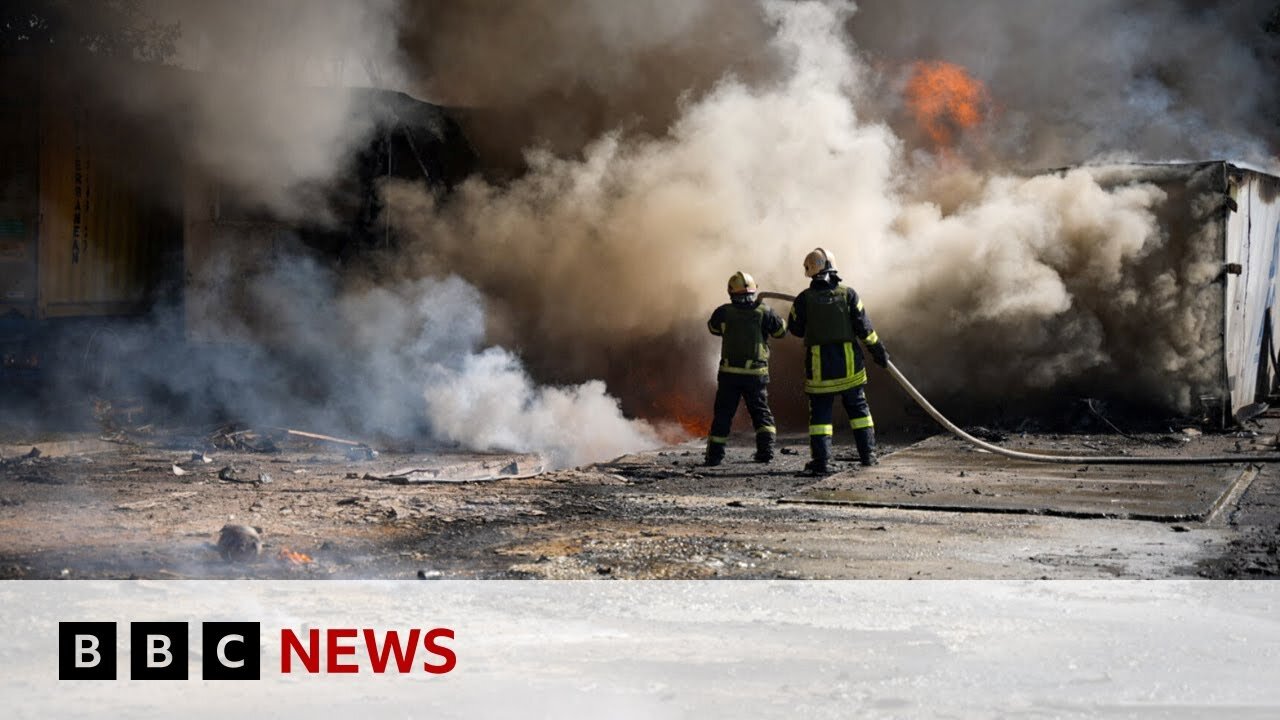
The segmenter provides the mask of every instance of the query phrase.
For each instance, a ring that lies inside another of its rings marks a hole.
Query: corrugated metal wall
[[[49,318],[103,315],[128,315],[145,311],[170,268],[175,249],[181,248],[180,196],[176,187],[172,197],[160,197],[165,184],[157,182],[157,175],[174,170],[140,130],[73,89],[61,90],[48,81],[41,101],[39,279],[38,317]]]
[[[1234,169],[1233,197],[1237,209],[1226,217],[1226,262],[1241,264],[1239,276],[1229,275],[1227,284],[1228,312],[1225,321],[1226,366],[1233,410],[1237,410],[1268,394],[1274,374],[1272,348],[1277,344],[1276,333],[1280,328],[1275,305],[1277,293],[1277,268],[1280,262],[1280,180],[1254,171]],[[1259,379],[1268,385],[1259,387]]]

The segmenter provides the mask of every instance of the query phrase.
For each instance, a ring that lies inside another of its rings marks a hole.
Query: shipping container
[[[1280,178],[1240,163],[1213,161],[1196,163],[1132,164],[1088,168],[1103,185],[1112,187],[1138,183],[1155,185],[1163,191],[1163,199],[1155,209],[1161,235],[1158,246],[1129,271],[1124,284],[1159,300],[1136,304],[1142,309],[1104,314],[1113,366],[1109,380],[1111,392],[1137,394],[1164,403],[1167,409],[1201,415],[1217,424],[1230,425],[1238,412],[1268,401],[1276,391],[1279,362],[1276,337],[1280,319],[1276,317],[1277,267],[1280,256]],[[1157,327],[1176,329],[1162,334],[1148,331]]]
[[[330,209],[320,222],[278,217],[205,172],[205,164],[183,156],[183,149],[199,145],[198,139],[184,136],[192,126],[203,75],[172,67],[116,62],[106,70],[169,102],[163,113],[153,104],[146,115],[128,109],[95,85],[94,73],[66,72],[67,62],[51,56],[0,57],[0,358],[0,374],[10,377],[56,355],[71,357],[80,365],[94,365],[113,328],[149,317],[159,305],[189,340],[205,343],[252,342],[270,319],[255,309],[246,284],[285,246],[340,260],[369,247],[383,247],[389,236],[377,184],[390,177],[421,181],[443,190],[473,171],[475,156],[459,129],[442,108],[388,90],[311,88],[315,94],[354,93],[353,108],[376,116],[367,147],[355,153],[350,166],[324,188],[310,188]],[[368,118],[351,118],[359,128]]]
[[[5,160],[4,195],[0,202],[0,314],[40,320],[105,316],[135,316],[147,312],[162,287],[180,278],[181,226],[181,195],[173,179],[180,177],[175,148],[151,129],[62,81],[57,63],[33,58],[16,58],[3,60],[3,108],[0,112],[0,152]]]

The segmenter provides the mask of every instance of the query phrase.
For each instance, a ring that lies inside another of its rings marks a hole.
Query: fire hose
[[[886,370],[911,398],[937,422],[954,435],[985,451],[1013,459],[1040,462],[1071,464],[1201,464],[1252,462],[1267,463],[1280,462],[1280,453],[1272,454],[1246,453],[1224,455],[1186,456],[1160,456],[1052,455],[1012,450],[986,442],[968,433],[941,414],[909,381],[890,359],[885,366]],[[794,301],[796,296],[775,292],[761,292],[757,295],[762,299],[772,299]]]

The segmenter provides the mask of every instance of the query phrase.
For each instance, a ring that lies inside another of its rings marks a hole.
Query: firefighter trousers
[[[834,427],[834,405],[836,398],[840,399],[849,418],[851,428],[855,430],[872,427],[874,425],[864,391],[865,386],[859,386],[839,393],[809,394],[809,435],[832,435]]]
[[[718,376],[718,384],[714,402],[714,414],[709,435],[709,443],[726,444],[730,433],[733,418],[736,413],[740,400],[744,401],[757,434],[777,435],[773,415],[769,407],[767,390],[768,376],[734,374],[721,372]]]
[[[865,386],[859,386],[839,393],[809,394],[809,433],[811,440],[811,453],[816,465],[824,468],[831,455],[831,439],[834,429],[834,402],[839,397],[850,420],[850,427],[853,429],[861,463],[866,466],[874,463],[874,425],[864,391]]]

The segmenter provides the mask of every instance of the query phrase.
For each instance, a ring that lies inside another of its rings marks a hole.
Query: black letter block
[[[261,656],[260,622],[204,622],[202,647],[203,653],[203,678],[207,680],[260,680]]]
[[[59,622],[58,647],[59,680],[115,680],[117,671],[116,622]]]
[[[186,622],[132,622],[130,628],[131,649],[130,662],[130,677],[135,680],[186,680],[188,676],[188,627]]]

